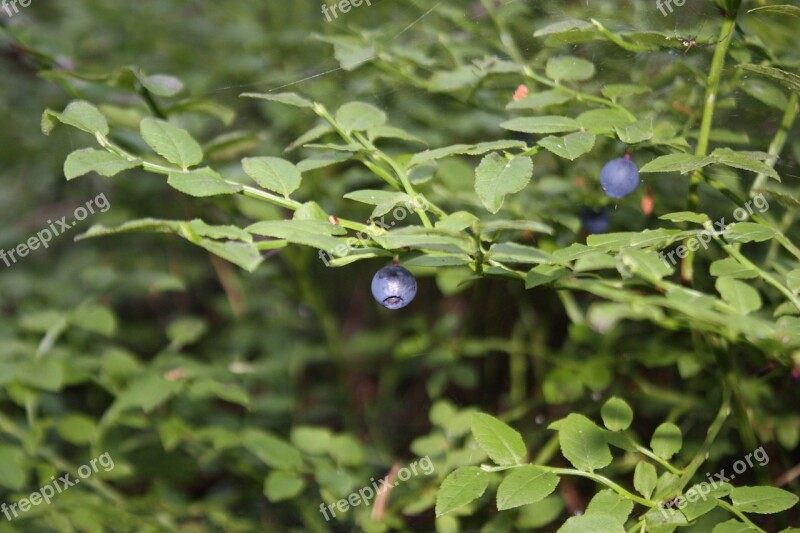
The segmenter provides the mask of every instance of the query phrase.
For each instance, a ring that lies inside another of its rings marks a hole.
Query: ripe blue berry
[[[416,280],[410,272],[404,268],[396,265],[381,268],[374,276],[371,285],[372,294],[377,301],[385,307],[389,309],[398,309],[407,306],[414,298],[416,294],[417,288]]]
[[[587,234],[597,234],[604,233],[610,228],[610,215],[609,211],[605,206],[597,210],[585,207],[580,210],[580,217],[582,226]]]
[[[600,183],[607,196],[614,198],[621,198],[633,192],[637,187],[639,183],[639,174],[638,169],[635,164],[626,157],[613,159],[607,163],[602,169],[600,175]]]

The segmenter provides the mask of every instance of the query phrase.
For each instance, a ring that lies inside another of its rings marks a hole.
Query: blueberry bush
[[[0,144],[7,186],[3,247],[19,256],[2,274],[0,492],[1,531],[555,531],[566,533],[800,531],[800,309],[799,186],[797,6],[736,0],[672,4],[666,16],[654,2],[456,1],[340,2],[337,18],[323,16],[316,5],[197,0],[111,7],[97,0],[78,0],[68,7],[43,1],[0,15],[5,126]],[[40,250],[27,239],[100,192],[108,196],[109,207]],[[37,503],[33,494],[67,471],[83,482]],[[114,464],[84,477],[80,469],[105,453]]]

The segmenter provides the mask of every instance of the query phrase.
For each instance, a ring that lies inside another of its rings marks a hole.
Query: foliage
[[[256,7],[233,2],[159,3],[128,14],[85,0],[47,19],[30,8],[0,33],[20,71],[5,78],[10,124],[31,124],[38,109],[45,135],[13,152],[7,126],[0,148],[11,163],[5,171],[24,184],[5,201],[16,210],[41,203],[45,211],[2,237],[9,248],[66,210],[55,201],[108,190],[114,207],[76,237],[3,272],[3,296],[0,484],[9,503],[108,451],[116,466],[0,527],[4,530],[268,530],[607,531],[785,531],[797,518],[797,478],[786,475],[799,458],[800,262],[795,174],[800,145],[793,137],[800,90],[793,8],[718,0],[672,16],[709,21],[680,36],[652,5],[635,1],[627,13],[610,1],[591,7],[551,2],[395,3],[354,10],[331,24],[300,3]],[[403,311],[382,310],[368,295],[372,273],[395,260],[418,277],[417,299]],[[428,457],[436,468],[390,488],[388,498],[328,517],[319,511],[415,460]],[[603,195],[599,169],[627,152],[643,182],[622,200]],[[586,209],[611,211],[611,232],[586,235],[579,218]],[[15,106],[28,82],[35,86],[34,98]],[[224,19],[225,25],[190,19],[199,13]],[[91,30],[94,42],[65,43]],[[108,27],[129,29],[128,43]],[[53,179],[60,166],[69,185]]]

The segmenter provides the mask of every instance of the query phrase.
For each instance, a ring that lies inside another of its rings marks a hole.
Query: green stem
[[[736,22],[736,10],[730,17],[725,19],[721,27],[719,40],[716,46],[711,65],[707,83],[702,120],[695,155],[703,156],[707,154],[716,101],[718,95],[721,76],[730,44],[732,40]],[[691,179],[688,199],[689,203],[688,209],[695,212],[699,206],[699,186],[703,173],[698,169],[692,174]],[[693,262],[696,251],[690,249],[683,262],[683,278],[691,283],[693,279]]]
[[[768,151],[771,157],[765,163],[773,168],[779,156],[782,151],[788,138],[788,134],[798,114],[798,93],[793,91],[791,94],[781,122],[779,128],[770,144]],[[759,173],[751,186],[750,191],[751,196],[766,183],[767,177],[765,173]]]
[[[726,510],[730,512],[739,518],[743,522],[759,532],[766,533],[766,531],[755,524],[745,515],[730,504],[723,500],[717,499],[716,501],[717,505]]]
[[[536,466],[556,474],[563,475],[572,475],[591,479],[608,487],[624,497],[647,507],[655,507],[659,503],[638,496],[630,492],[604,476],[591,472],[586,472],[574,469],[560,468],[541,466]]]
[[[731,412],[731,392],[726,386],[723,390],[723,398],[722,403],[716,417],[709,427],[705,441],[695,456],[685,469],[679,481],[676,493],[680,493],[692,479],[696,472],[705,461],[711,448],[717,436]]]
[[[595,481],[608,487],[624,497],[642,505],[649,507],[655,507],[659,503],[638,496],[630,492],[606,477],[592,472],[586,472],[574,469],[552,467],[541,465],[535,465],[536,468],[559,475],[569,475],[587,478]],[[487,472],[497,472],[527,466],[526,464],[516,464],[514,465],[493,466],[487,465],[481,465],[481,469]]]
[[[683,471],[675,467],[665,460],[659,457],[648,449],[636,443],[635,445],[636,450],[661,465],[674,474],[679,475],[683,473]]]
[[[713,238],[724,248],[729,255],[736,259],[742,264],[758,272],[761,278],[774,287],[779,291],[800,310],[800,299],[791,291],[769,273],[765,271],[742,254],[732,246],[721,239],[712,233]]]
[[[577,324],[575,325],[585,324],[585,318],[572,293],[566,290],[558,290],[556,293],[560,299],[568,316],[572,323]]]
[[[721,27],[719,35],[719,40],[716,46],[711,65],[707,84],[701,125],[695,155],[703,157],[707,154],[715,106],[719,91],[721,76],[730,44],[734,33],[736,13],[730,18],[726,18]],[[699,170],[693,173],[691,180],[689,199],[689,208],[695,211],[699,204],[698,189],[702,174]]]
[[[396,188],[402,187],[408,195],[414,199],[418,196],[408,178],[407,172],[390,157],[377,148],[362,135],[355,132],[355,136],[344,130],[339,126],[335,119],[322,104],[315,103],[313,109],[318,116],[330,124],[343,139],[350,144],[358,144],[364,147],[368,152],[368,156],[374,164],[384,163],[388,165],[398,178],[396,179],[370,165],[366,165],[380,177]],[[425,228],[432,228],[433,226],[426,212],[421,208],[415,206],[414,210],[420,218]]]
[[[128,160],[139,162],[144,170],[163,175],[178,173],[186,174],[190,171],[146,161],[133,155],[116,145],[100,134],[96,134],[97,141],[103,148]],[[225,182],[240,188],[240,193],[245,196],[273,204],[294,211],[301,207],[302,203],[287,197],[280,196],[258,188],[226,179]],[[375,229],[367,225],[346,219],[338,218],[339,224],[345,228],[374,235]],[[379,232],[386,232],[382,228]]]

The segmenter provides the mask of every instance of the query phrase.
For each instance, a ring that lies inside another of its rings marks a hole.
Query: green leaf
[[[67,181],[91,172],[95,172],[106,177],[111,177],[122,171],[136,167],[140,165],[141,161],[130,161],[114,153],[88,148],[77,150],[69,154],[66,159],[64,165],[64,173]]]
[[[179,390],[181,383],[178,381],[172,381],[165,379],[160,373],[149,373],[140,377],[134,381],[121,393],[117,396],[116,400],[112,406],[113,412],[119,412],[126,409],[135,408],[141,409],[146,413],[150,412],[163,403]]]
[[[711,157],[715,157],[718,163],[735,168],[747,170],[758,173],[762,173],[779,181],[780,177],[774,169],[760,160],[765,156],[769,158],[769,155],[761,152],[750,152],[734,151],[728,148],[718,148],[712,152]]]
[[[199,219],[195,219],[183,224],[188,226],[190,232],[198,236],[216,239],[223,239],[238,240],[244,242],[253,242],[252,235],[237,226],[229,225],[210,225]]]
[[[756,290],[746,283],[727,277],[721,277],[716,280],[716,288],[726,302],[733,307],[734,311],[741,315],[746,315],[761,308],[762,304],[761,298]]]
[[[312,108],[314,103],[294,93],[244,93],[239,96],[242,97],[252,98],[273,101],[300,108]]]
[[[181,92],[184,86],[183,82],[179,79],[173,76],[161,74],[154,74],[147,76],[138,76],[139,80],[144,87],[154,95],[165,97],[171,97]]]
[[[145,231],[165,233],[176,233],[180,229],[182,222],[178,221],[173,221],[147,218],[143,219],[133,220],[111,228],[101,225],[96,225],[91,227],[84,233],[76,237],[76,241],[84,240],[89,238],[138,231]]]
[[[170,324],[166,331],[168,339],[171,341],[172,346],[178,348],[192,344],[198,341],[207,330],[207,323],[202,319],[195,317],[188,316],[179,318]]]
[[[354,155],[351,153],[328,153],[324,154],[317,154],[301,161],[296,165],[297,169],[302,173],[323,168],[351,159]]]
[[[394,191],[374,190],[361,190],[345,194],[344,198],[376,206],[369,218],[375,218],[384,215],[390,211],[398,204],[402,203],[406,204],[403,209],[412,210],[411,197],[406,193]]]
[[[243,432],[243,446],[266,464],[277,469],[293,471],[298,470],[303,464],[302,457],[299,451],[291,445],[282,439],[260,429],[246,428]]]
[[[368,138],[371,142],[381,138],[388,138],[402,140],[414,143],[426,144],[424,140],[409,133],[402,129],[390,126],[379,126],[369,130],[368,134]]]
[[[378,55],[372,45],[365,45],[355,39],[347,38],[341,38],[334,42],[334,56],[341,66],[346,71],[353,71],[367,62],[375,58]]]
[[[26,460],[26,455],[22,448],[5,444],[0,444],[0,485],[15,491],[20,491],[26,484],[27,479]]]
[[[685,174],[704,167],[715,162],[715,158],[707,156],[706,157],[689,154],[671,154],[658,157],[646,164],[640,168],[640,173],[653,172],[678,172]]]
[[[764,242],[773,239],[777,232],[768,226],[759,223],[747,222],[737,222],[726,227],[725,234],[726,239],[733,243]]]
[[[601,90],[602,94],[608,98],[615,100],[623,97],[634,96],[651,92],[650,87],[634,85],[626,84],[611,84],[609,85],[605,85]]]
[[[244,229],[249,232],[258,235],[272,237],[278,239],[285,239],[293,243],[309,246],[333,253],[336,248],[341,245],[348,249],[343,240],[332,237],[333,234],[344,231],[340,226],[336,226],[327,222],[312,220],[277,220],[258,222]],[[337,255],[346,255],[346,253]]]
[[[226,195],[235,193],[241,191],[241,186],[226,182],[222,176],[209,167],[205,167],[187,172],[174,172],[169,174],[167,182],[173,188],[185,194],[196,197],[206,197],[218,195]]]
[[[307,426],[295,426],[291,432],[291,442],[303,452],[313,455],[324,455],[328,453],[332,436],[330,429],[325,427]]]
[[[525,288],[530,289],[540,285],[554,281],[566,276],[570,273],[568,269],[555,265],[541,264],[531,269],[526,275]]]
[[[542,134],[553,133],[569,132],[581,129],[580,124],[574,119],[562,116],[541,116],[539,117],[524,117],[512,119],[501,123],[500,127],[508,130],[517,132]]]
[[[69,443],[80,446],[89,444],[93,441],[96,428],[95,421],[91,418],[82,414],[71,414],[57,420],[57,430],[60,436]]]
[[[665,422],[657,427],[651,439],[650,446],[654,453],[660,457],[668,460],[682,448],[682,435],[679,427],[669,422]]]
[[[17,379],[22,383],[30,387],[36,388],[52,392],[60,391],[63,387],[65,378],[63,366],[57,360],[51,359],[34,359],[27,361],[23,364],[19,365],[21,367]]]
[[[623,525],[610,516],[604,515],[583,515],[581,516],[574,516],[568,519],[557,531],[557,533],[584,533],[588,532],[595,533],[625,533],[625,529]]]
[[[699,224],[703,224],[710,221],[708,215],[701,213],[697,213],[689,211],[685,211],[681,212],[676,212],[663,215],[658,218],[660,219],[675,222],[690,222]]]
[[[147,144],[158,154],[171,163],[178,165],[184,169],[199,164],[203,159],[203,152],[197,141],[186,131],[164,120],[149,118],[144,118],[140,124],[140,134]]]
[[[616,397],[612,397],[605,402],[601,409],[601,414],[605,427],[612,431],[622,431],[627,429],[630,425],[633,419],[633,411],[629,405],[623,400]]]
[[[461,233],[412,226],[390,231],[386,233],[373,235],[373,240],[386,249],[393,250],[401,248],[411,248],[457,254],[464,252],[470,253],[474,252],[474,242],[465,235]]]
[[[503,422],[489,415],[481,413],[476,413],[472,415],[471,432],[479,445],[496,464],[501,465],[519,464],[527,452],[521,436],[518,432]]]
[[[474,223],[479,221],[479,218],[469,212],[463,211],[457,211],[440,218],[435,224],[435,228],[448,231],[461,231],[473,225]]]
[[[584,59],[573,56],[559,56],[550,58],[547,63],[545,72],[548,77],[556,81],[582,81],[587,80],[593,77],[595,73],[595,68],[594,64]]]
[[[657,479],[656,469],[653,465],[645,461],[640,461],[635,468],[633,481],[635,489],[646,498],[650,498],[656,485]]]
[[[373,105],[361,102],[348,102],[340,107],[336,113],[335,119],[341,128],[347,132],[354,131],[364,131],[381,126],[385,123],[387,118],[385,113]]]
[[[654,135],[652,119],[642,119],[634,123],[621,126],[615,126],[614,129],[617,135],[622,142],[629,144],[635,144],[652,139]]]
[[[287,152],[291,151],[300,146],[303,146],[317,140],[325,135],[334,131],[332,127],[328,124],[318,124],[306,132],[289,144],[285,150]]]
[[[782,111],[788,106],[788,99],[783,91],[776,86],[764,80],[751,78],[743,80],[740,88],[749,95],[767,105],[778,109]]]
[[[735,66],[738,68],[761,75],[762,76],[782,84],[794,92],[800,92],[800,76],[777,68],[751,64],[741,64]]]
[[[726,258],[712,262],[710,269],[710,274],[715,277],[726,277],[738,279],[750,279],[758,277],[758,272],[741,264],[736,260],[732,258]]]
[[[263,260],[261,254],[254,244],[234,241],[222,242],[206,239],[201,239],[197,244],[208,251],[240,267],[249,272],[253,272]]]
[[[654,279],[659,280],[668,275],[672,272],[672,268],[654,251],[627,248],[620,251],[620,257],[623,265],[628,268],[632,272],[648,279]]]
[[[554,491],[560,480],[557,475],[532,465],[525,465],[510,471],[500,484],[497,490],[497,508],[501,511],[537,502],[543,499]]]
[[[583,415],[572,413],[565,418],[552,423],[547,428],[559,431],[559,440],[562,453],[567,460],[577,469],[590,472],[606,466],[612,462],[612,456],[607,442],[606,432]]]
[[[477,72],[475,68],[466,66],[452,71],[439,71],[435,72],[428,81],[428,90],[432,92],[451,92],[474,86],[480,81],[481,77]]]
[[[761,12],[770,14],[785,15],[800,17],[800,7],[792,5],[772,5],[768,6],[764,6],[751,9],[746,13]]]
[[[587,132],[575,132],[562,137],[549,136],[542,139],[536,143],[559,156],[570,160],[574,160],[578,157],[588,152],[593,148],[595,141],[595,135]]]
[[[538,30],[534,33],[534,37],[538,37],[557,34],[566,32],[586,30],[592,30],[593,26],[589,23],[587,21],[570,19],[550,24]]]
[[[633,502],[624,498],[612,490],[606,489],[596,493],[590,502],[585,512],[585,516],[598,516],[603,515],[611,517],[620,524],[624,525],[633,509]]]
[[[330,455],[338,465],[353,466],[358,466],[364,463],[364,449],[359,441],[351,435],[345,434],[341,434],[332,437],[330,445]]]
[[[532,264],[553,263],[552,259],[549,254],[539,249],[514,243],[509,242],[507,243],[499,243],[493,244],[489,251],[489,255],[491,259],[496,261],[514,263]]]
[[[107,120],[103,114],[93,105],[85,101],[78,100],[70,103],[61,114],[48,109],[43,113],[42,120],[42,132],[48,135],[53,128],[56,120],[91,134],[100,134],[104,136],[108,135],[109,129]]]
[[[800,269],[794,269],[786,274],[786,283],[788,288],[793,291],[796,292],[800,291]]]
[[[69,322],[77,327],[106,336],[110,336],[114,335],[117,329],[117,320],[115,315],[111,309],[102,305],[87,303],[79,306],[69,313]]]
[[[743,487],[734,487],[731,491],[729,495],[734,507],[741,512],[763,514],[772,514],[784,511],[790,509],[796,505],[798,501],[798,496],[780,488],[768,486],[745,486]]]
[[[305,485],[305,480],[296,473],[277,470],[270,473],[265,480],[263,492],[270,502],[275,503],[291,499],[299,495],[302,491]]]
[[[531,157],[517,156],[509,160],[497,153],[492,153],[483,158],[475,173],[475,191],[486,209],[492,213],[497,213],[502,206],[506,195],[521,191],[529,183],[533,173],[533,163]]]
[[[584,129],[592,133],[601,134],[614,134],[618,128],[622,128],[635,122],[635,120],[630,118],[628,115],[616,109],[594,109],[580,114],[576,119],[579,125]]]
[[[299,188],[302,178],[300,170],[292,163],[286,160],[276,157],[243,158],[242,165],[245,173],[249,176],[262,187],[271,191],[281,194],[288,199],[290,194]]]
[[[488,474],[476,466],[466,466],[457,469],[446,477],[439,488],[436,498],[436,505],[435,512],[437,517],[442,516],[473,501],[483,495],[489,483]]]
[[[550,235],[555,234],[552,227],[544,223],[532,220],[516,220],[496,219],[483,222],[480,225],[482,235],[483,234],[504,230],[523,231],[528,231],[538,233],[542,233]]]

